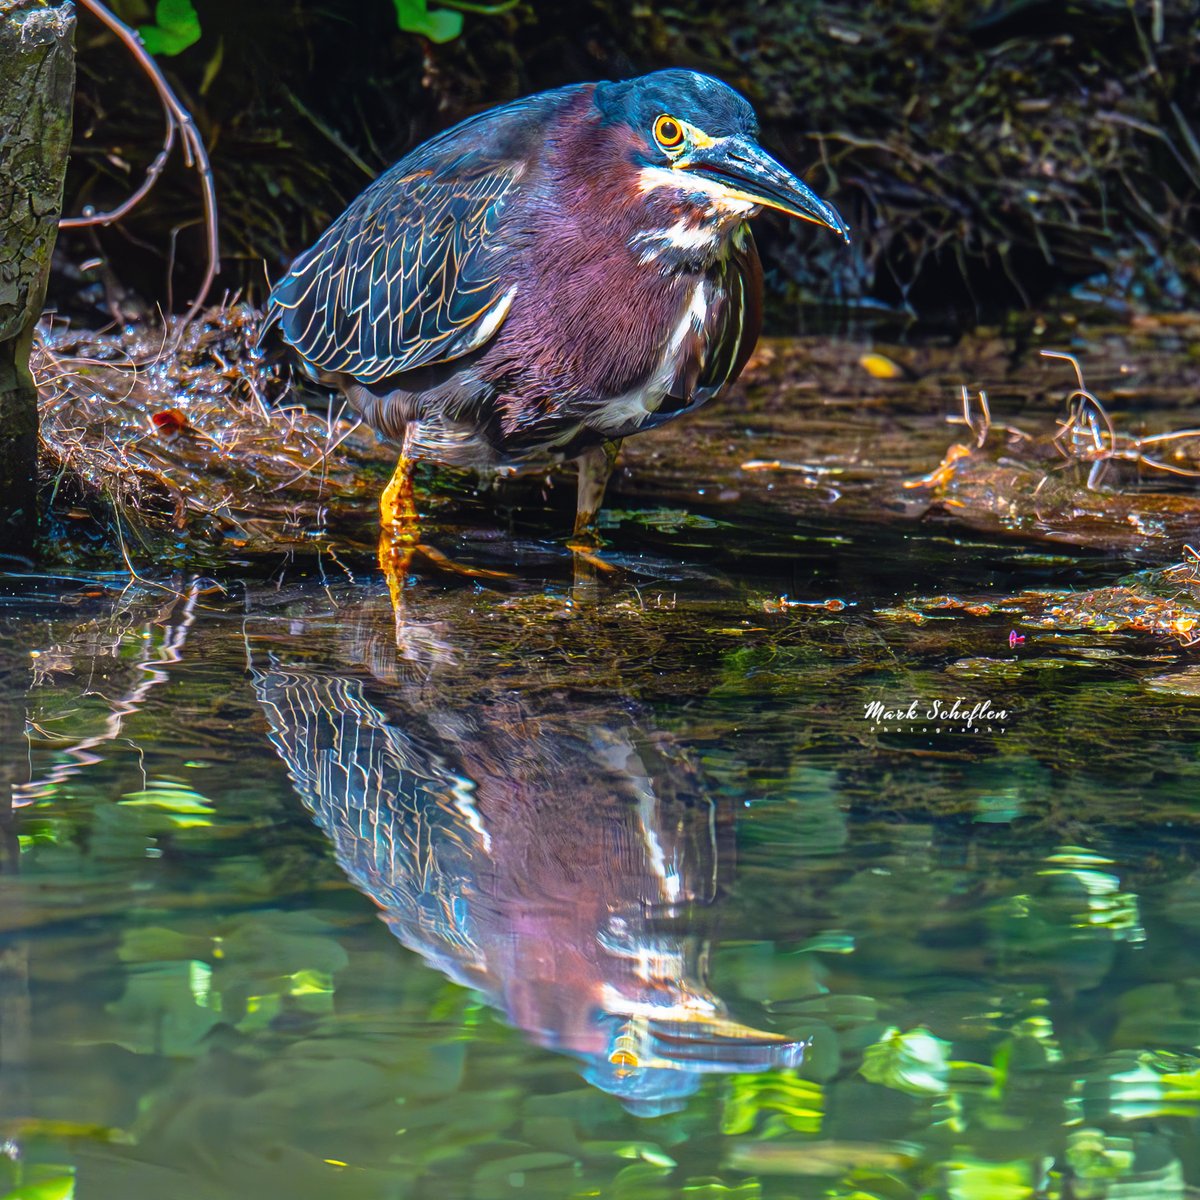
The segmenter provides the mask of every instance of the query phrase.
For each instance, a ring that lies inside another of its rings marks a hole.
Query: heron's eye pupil
[[[659,117],[655,126],[655,136],[660,145],[665,148],[672,148],[678,146],[683,141],[683,131],[679,122],[673,118],[664,115]]]

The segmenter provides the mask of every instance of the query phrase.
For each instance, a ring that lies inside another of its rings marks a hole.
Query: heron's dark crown
[[[686,69],[668,69],[625,81],[600,83],[595,89],[595,103],[605,123],[622,123],[636,129],[649,129],[658,116],[665,114],[700,128],[713,137],[744,135],[757,138],[758,122],[753,108],[739,93],[715,78]]]

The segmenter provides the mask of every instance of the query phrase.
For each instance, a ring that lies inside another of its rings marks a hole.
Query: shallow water
[[[606,554],[622,571],[579,576],[535,516],[491,533],[482,556],[517,567],[516,579],[486,588],[424,571],[411,585],[398,623],[368,557],[300,554],[199,579],[14,575],[3,580],[0,645],[7,780],[16,786],[0,878],[0,1125],[13,1197],[155,1197],[878,1197],[1181,1197],[1200,1186],[1200,804],[1200,708],[1186,648],[1129,634],[1037,629],[1008,612],[949,608],[899,620],[902,602],[944,593],[993,597],[1027,588],[1100,586],[1130,570],[1130,562],[937,525],[837,520],[770,500],[644,506],[653,457],[614,491]],[[486,522],[486,506],[468,503],[464,522]]]

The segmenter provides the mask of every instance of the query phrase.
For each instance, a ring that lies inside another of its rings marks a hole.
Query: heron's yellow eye
[[[610,1061],[616,1069],[615,1073],[618,1078],[625,1078],[636,1070],[639,1064],[636,1054],[627,1048],[617,1048],[610,1056]]]
[[[684,136],[683,129],[679,121],[667,115],[660,115],[655,122],[654,135],[661,148],[668,150],[675,149],[681,145]]]

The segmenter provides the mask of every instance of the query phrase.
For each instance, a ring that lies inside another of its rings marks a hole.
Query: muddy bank
[[[812,338],[764,341],[735,394],[702,412],[626,442],[601,520],[610,558],[638,577],[715,568],[736,577],[800,571],[838,542],[915,537],[945,545],[947,560],[957,558],[954,604],[962,615],[1001,614],[1036,625],[1148,633],[1187,646],[1197,629],[1195,551],[1200,520],[1200,409],[1191,376],[1196,322],[1163,318],[1120,329],[1061,327],[1023,334],[984,332],[951,345],[896,346],[869,339]],[[35,359],[43,400],[43,457],[51,517],[47,547],[64,564],[215,571],[296,554],[326,556],[346,570],[374,571],[377,499],[395,452],[326,398],[297,392],[282,364],[252,347],[257,313],[236,307],[212,311],[166,353],[161,335],[143,328],[106,338],[47,328]],[[430,537],[486,569],[563,574],[574,493],[573,467],[490,481],[435,468],[422,469],[419,497]],[[975,543],[1030,564],[1002,581],[968,552]],[[828,595],[802,597],[805,603],[856,603],[864,581],[847,577]],[[905,591],[895,618],[920,623],[939,605]],[[1080,591],[1073,563],[1088,564],[1092,588]]]
[[[866,339],[819,337],[764,341],[734,394],[700,413],[627,441],[610,491],[607,523],[628,503],[680,508],[772,528],[807,519],[868,524],[921,521],[1165,562],[1178,559],[1200,516],[1195,484],[1200,480],[1200,407],[1193,382],[1194,321],[1146,320],[1128,329],[1051,330],[1025,339],[986,331],[952,345],[893,346]],[[246,307],[211,311],[168,353],[162,335],[147,328],[99,338],[47,327],[35,363],[42,392],[44,456],[54,495],[109,505],[133,533],[160,531],[186,551],[227,544],[251,554],[324,538],[362,549],[373,541],[374,499],[394,455],[334,400],[295,389],[284,366],[252,347],[258,314]],[[474,477],[430,469],[426,478],[426,503],[453,526],[453,499],[509,512],[553,537],[555,518],[545,516],[570,468],[495,483],[482,500]],[[1079,393],[1077,371],[1085,373],[1087,391]]]

